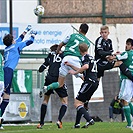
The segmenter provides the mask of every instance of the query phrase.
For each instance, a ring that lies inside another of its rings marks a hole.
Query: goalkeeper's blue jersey
[[[34,39],[34,37],[30,37],[30,39],[22,42],[22,41],[24,37],[23,35],[20,35],[18,39],[17,38],[16,43],[9,46],[5,48],[4,53],[4,68],[7,67],[8,67],[14,70],[18,63],[20,57],[20,53],[24,47],[25,47],[33,43]]]

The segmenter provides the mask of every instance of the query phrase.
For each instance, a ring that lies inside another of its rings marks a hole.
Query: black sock
[[[59,112],[58,121],[59,119],[60,123],[65,114],[67,109],[67,105],[62,105]]]
[[[76,118],[75,125],[80,124],[81,116],[82,118],[82,114],[78,109],[77,111]]]
[[[84,107],[86,110],[87,112],[89,108],[88,105],[88,101],[84,103]]]
[[[124,64],[123,62],[119,67],[122,73],[126,76],[131,80],[133,81],[133,77],[131,73],[128,69]]]
[[[4,113],[7,106],[9,102],[9,99],[3,99],[2,103],[1,104],[1,115],[2,117]]]
[[[40,120],[40,124],[43,125],[44,123],[44,119],[46,114],[47,108],[47,104],[42,104],[41,107],[41,111]]]
[[[83,114],[84,119],[85,118],[87,122],[91,120],[92,119],[89,115],[89,114],[83,106],[78,106],[78,108],[77,108],[80,113]]]

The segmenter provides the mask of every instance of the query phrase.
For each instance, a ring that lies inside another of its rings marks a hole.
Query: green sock
[[[132,118],[133,116],[133,106],[131,102],[130,101],[129,105],[131,112]]]
[[[59,82],[55,82],[47,86],[47,90],[54,89],[52,90],[59,88],[60,84],[59,86]]]
[[[127,122],[127,126],[131,126],[131,120],[130,115],[131,111],[129,106],[125,106],[123,107],[125,115]]]

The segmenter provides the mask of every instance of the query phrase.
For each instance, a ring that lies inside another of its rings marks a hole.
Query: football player
[[[83,73],[84,77],[84,80],[78,93],[74,103],[75,107],[77,111],[76,119],[75,123],[74,128],[80,128],[80,124],[81,116],[83,115],[87,122],[86,123],[82,128],[88,128],[89,125],[94,125],[94,120],[92,119],[87,111],[84,106],[85,102],[90,100],[91,98],[91,97],[98,87],[99,83],[98,79],[97,78],[97,66],[96,61],[91,57],[93,56],[88,55],[88,46],[86,44],[82,43],[83,44],[79,44],[79,49],[82,56],[82,67],[80,68],[76,67],[73,65],[69,63],[69,61],[65,63],[67,65],[73,68],[75,70],[70,70],[69,73],[74,75],[79,73]]]
[[[11,83],[12,85],[13,72],[17,65],[20,57],[20,53],[24,47],[31,45],[34,41],[35,36],[37,33],[37,32],[32,30],[29,35],[31,35],[29,39],[24,41],[23,40],[28,31],[30,31],[31,29],[31,25],[28,25],[27,27],[21,35],[15,40],[13,36],[14,35],[9,34],[5,35],[3,39],[3,42],[6,47],[5,46],[4,53],[4,68],[3,66],[4,72],[4,90],[3,99],[1,105],[1,116],[3,116],[3,115],[8,104],[9,103],[10,93]],[[0,123],[2,123],[2,119],[3,121],[2,117],[1,119]]]
[[[48,71],[45,81],[44,86],[48,86],[50,84],[54,82],[57,82],[58,80],[59,72],[59,68],[63,58],[64,57],[62,52],[60,50],[59,54],[56,54],[56,52],[58,45],[56,44],[50,47],[51,51],[48,55],[47,58],[46,58],[44,63],[40,66],[39,71],[39,72],[43,72],[48,66]],[[59,109],[59,114],[58,119],[56,125],[57,123],[58,128],[62,128],[62,119],[64,116],[67,110],[68,98],[67,89],[65,84],[64,83],[63,87],[56,89],[55,91],[58,95],[60,98],[62,104],[60,110]],[[50,96],[54,93],[54,90],[50,90],[48,91],[44,94],[44,98],[43,102],[41,106],[40,122],[37,126],[38,129],[41,129],[44,124],[44,120],[46,113],[47,109],[47,105],[49,101]]]
[[[114,61],[108,61],[107,58],[108,56],[113,55],[113,53],[112,40],[108,38],[109,32],[109,27],[107,25],[103,25],[100,29],[100,34],[101,36],[96,39],[95,46],[95,59],[97,62],[98,71],[97,76],[99,81],[101,76],[102,78],[104,75],[104,71],[107,70],[111,69],[115,67],[119,67],[120,69],[123,73],[124,74],[131,80],[133,80],[133,77],[131,73],[123,63],[122,61],[117,62],[113,60]]]

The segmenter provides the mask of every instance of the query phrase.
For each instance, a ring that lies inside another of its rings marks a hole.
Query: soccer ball
[[[44,11],[45,11],[44,7],[41,5],[37,5],[35,9],[34,8],[34,13],[36,16],[40,16],[44,15]]]

